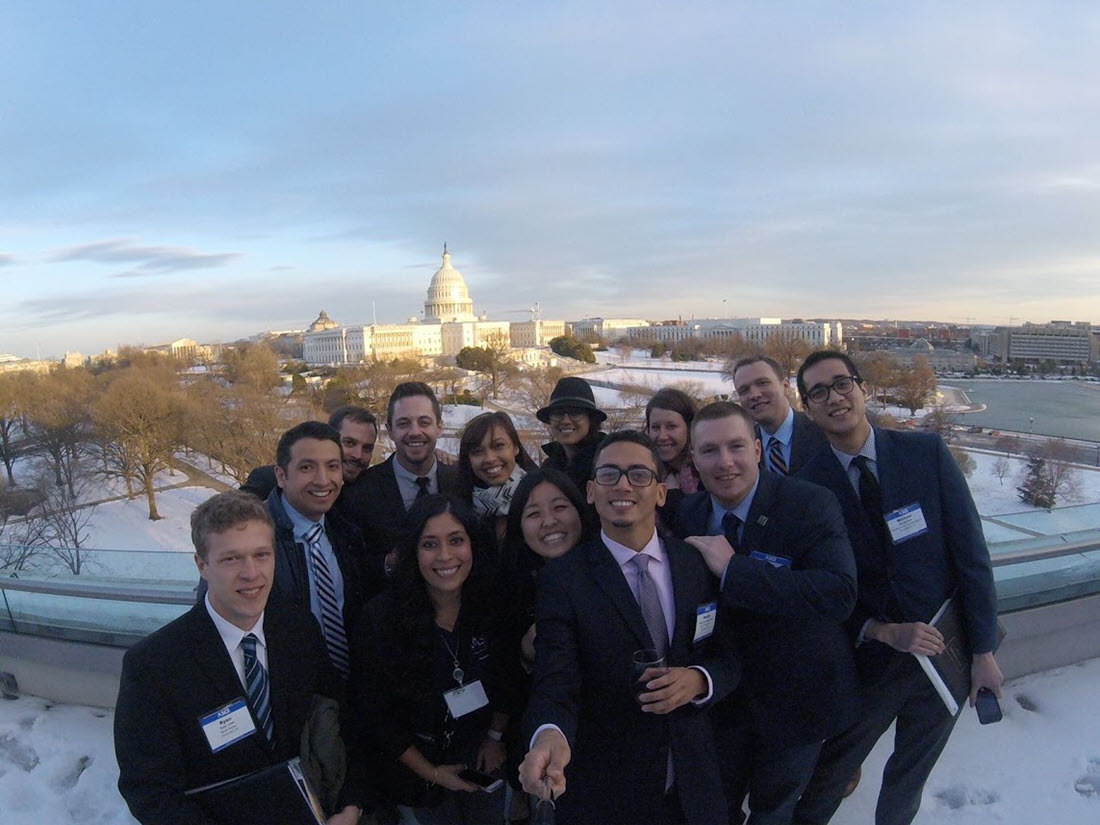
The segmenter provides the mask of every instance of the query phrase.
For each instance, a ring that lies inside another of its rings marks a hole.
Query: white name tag
[[[199,722],[211,748],[214,753],[256,732],[256,728],[245,699],[239,698],[226,705],[200,718]]]
[[[698,606],[697,611],[695,631],[693,642],[698,642],[711,636],[714,630],[717,613],[717,602],[711,602]]]
[[[906,540],[927,532],[927,525],[921,507],[917,501],[907,506],[898,509],[886,514],[885,518],[893,543],[897,545]]]
[[[444,693],[444,698],[452,716],[456,719],[488,705],[488,700],[482,684],[480,680],[476,680],[470,683]]]

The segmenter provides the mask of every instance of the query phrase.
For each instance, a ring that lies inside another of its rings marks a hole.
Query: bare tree
[[[0,458],[5,468],[9,485],[14,486],[13,464],[18,455],[16,442],[21,416],[22,401],[19,382],[14,373],[0,374]]]
[[[895,395],[899,405],[908,409],[911,415],[915,415],[916,410],[923,408],[934,395],[937,387],[936,375],[933,369],[925,358],[918,356],[911,367],[898,369],[895,387]]]
[[[165,386],[153,372],[131,369],[119,373],[109,384],[93,408],[93,418],[100,435],[113,446],[105,455],[118,457],[118,467],[125,477],[126,473],[142,487],[146,495],[150,520],[158,520],[160,516],[156,508],[155,479],[157,474],[170,468],[171,458],[180,443],[183,404],[179,391],[173,386]]]
[[[630,360],[634,348],[632,344],[628,339],[624,338],[619,341],[615,344],[615,349],[619,356],[621,363],[625,363]]]
[[[953,442],[955,434],[955,417],[941,405],[937,405],[921,419],[920,426],[928,431],[935,432],[948,444]]]
[[[26,401],[27,416],[35,442],[49,457],[54,468],[55,484],[68,484],[70,496],[76,496],[74,470],[91,435],[89,412],[94,395],[93,376],[82,368],[58,368],[43,376],[38,376]]]
[[[744,339],[740,333],[735,333],[722,342],[722,350],[725,357],[725,362],[721,372],[723,379],[733,383],[735,367],[738,361],[746,357],[761,354],[757,347]]]
[[[526,409],[532,414],[539,409],[545,407],[549,404],[552,392],[557,383],[565,374],[562,368],[556,366],[531,368],[526,370],[519,374],[516,391],[524,403]]]
[[[965,450],[959,447],[953,446],[948,449],[964,476],[969,478],[976,468],[976,462]]]
[[[57,485],[47,476],[38,478],[42,499],[27,515],[23,524],[25,545],[48,548],[49,555],[76,576],[82,573],[88,562],[85,546],[90,536],[90,526],[96,506],[91,500],[95,489],[92,475],[79,463],[74,465],[70,484]]]
[[[1009,473],[1011,465],[1008,458],[1004,456],[998,456],[992,466],[992,473],[997,477],[1003,487],[1004,480]]]
[[[1076,466],[1072,463],[1073,449],[1063,438],[1047,439],[1040,449],[1040,453],[1045,460],[1050,480],[1050,490],[1052,499],[1075,500],[1080,496],[1080,474]]]
[[[880,406],[886,406],[887,392],[897,383],[897,364],[896,359],[892,354],[882,351],[874,351],[868,353],[855,356],[860,375],[872,396],[880,402]]]
[[[778,362],[786,376],[792,375],[804,359],[813,351],[809,342],[802,338],[786,338],[777,333],[769,336],[765,343],[764,352]]]

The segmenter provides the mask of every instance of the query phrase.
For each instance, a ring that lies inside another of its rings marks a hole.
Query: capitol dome
[[[442,265],[433,276],[427,292],[427,299],[424,306],[425,322],[472,321],[476,320],[473,310],[473,303],[466,284],[459,271],[452,266],[451,258],[445,243],[442,258]]]
[[[326,311],[323,308],[316,320],[311,323],[308,329],[309,332],[318,332],[336,328],[339,325],[329,317]]]

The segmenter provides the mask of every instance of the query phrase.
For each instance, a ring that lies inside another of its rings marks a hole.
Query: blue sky
[[[721,309],[742,316],[916,318],[988,322],[1100,319],[1100,10],[1094,3],[576,2],[89,2],[4,0],[0,19],[0,351],[29,356],[187,338],[228,341],[265,329],[302,328],[323,308],[341,323],[402,320],[420,310],[445,240],[480,310],[510,320],[538,300],[549,318],[713,316]]]

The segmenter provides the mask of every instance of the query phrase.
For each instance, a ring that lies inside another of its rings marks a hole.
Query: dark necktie
[[[430,478],[426,476],[416,478],[415,482],[418,488],[418,490],[415,498],[419,499],[425,496],[429,495]]]
[[[769,443],[768,453],[772,470],[778,474],[787,476],[789,472],[787,464],[783,456],[783,444],[778,438],[772,438]]]
[[[659,598],[657,588],[655,583],[648,573],[649,556],[644,553],[638,552],[631,561],[636,566],[638,581],[638,589],[637,598],[644,619],[657,652],[662,656],[666,655],[669,643],[666,620]]]
[[[304,537],[308,547],[321,614],[321,626],[330,658],[337,669],[346,676],[349,672],[348,657],[348,646],[341,613],[337,599],[333,576],[321,548],[320,540],[323,529],[321,523],[316,523]]]
[[[258,659],[256,653],[257,637],[249,632],[241,641],[244,657],[245,682],[249,703],[257,722],[270,742],[273,738],[273,726],[270,703],[270,690],[267,672]]]
[[[871,469],[869,461],[866,456],[859,455],[855,457],[851,462],[856,465],[860,475],[859,482],[859,494],[861,502],[870,522],[885,547],[885,533],[884,508],[881,488]]]
[[[732,512],[728,512],[723,516],[721,524],[723,533],[731,547],[736,553],[738,550],[739,539],[738,534],[741,523],[741,519]]]

